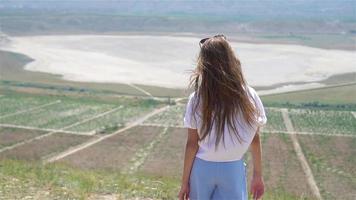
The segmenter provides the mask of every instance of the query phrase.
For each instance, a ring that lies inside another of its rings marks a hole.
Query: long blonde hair
[[[214,122],[216,122],[216,138],[215,149],[216,149],[222,137],[225,146],[224,136],[225,122],[228,124],[228,128],[232,129],[240,144],[242,140],[235,123],[237,115],[242,114],[248,125],[252,126],[257,121],[253,114],[256,112],[256,108],[249,99],[248,95],[249,95],[246,82],[242,73],[241,64],[239,60],[235,55],[233,50],[224,35],[218,35],[211,38],[206,38],[201,45],[201,49],[197,61],[197,66],[190,78],[189,88],[194,88],[197,103],[201,101],[202,121],[199,140],[203,140],[206,136],[210,134]],[[198,106],[196,102],[192,113],[196,113]]]

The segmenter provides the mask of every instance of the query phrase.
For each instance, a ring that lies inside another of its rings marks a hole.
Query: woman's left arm
[[[262,162],[261,143],[259,131],[259,128],[258,128],[250,146],[252,155],[253,163],[253,174],[251,182],[250,193],[252,193],[253,197],[253,199],[258,199],[263,196],[264,190],[264,183],[262,173]]]

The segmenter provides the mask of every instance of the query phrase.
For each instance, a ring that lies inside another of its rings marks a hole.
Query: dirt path
[[[354,117],[356,120],[356,112],[351,112],[351,113]]]
[[[296,134],[290,134],[290,137],[292,141],[294,149],[301,164],[303,170],[306,175],[307,180],[315,198],[321,200],[322,198],[320,192],[313,175],[309,165],[303,153],[300,145],[297,138]],[[286,127],[289,132],[295,132],[294,129],[293,125],[289,117],[287,109],[282,109],[282,116]]]
[[[170,107],[169,105],[161,108],[158,108],[147,114],[133,121],[128,124],[123,128],[111,134],[99,137],[94,139],[90,141],[79,145],[75,147],[71,148],[66,151],[60,153],[44,161],[46,163],[48,163],[56,161],[75,153],[79,151],[89,147],[104,140],[114,136],[131,128],[135,126],[139,125],[148,118],[153,116],[168,109]]]
[[[105,112],[94,116],[83,120],[79,122],[76,122],[60,129],[58,130],[51,131],[47,133],[30,139],[14,144],[10,146],[5,147],[1,149],[0,148],[0,153],[4,152],[5,151],[10,150],[23,145],[29,143],[33,141],[42,139],[42,138],[50,136],[56,133],[62,132],[68,129],[85,122],[95,119],[111,112],[114,110],[120,109],[121,107],[120,105],[119,107]]]
[[[54,132],[50,132],[36,137],[20,142],[12,145],[11,146],[7,146],[1,149],[0,148],[0,153],[4,152],[5,151],[10,150],[23,145],[31,142],[37,140],[41,139],[45,137],[47,137],[55,133],[56,133],[56,131],[52,131]]]
[[[349,137],[353,138],[356,137],[356,135],[346,134],[329,134],[314,132],[299,132],[293,131],[295,132],[287,131],[263,131],[263,130],[260,132],[266,133],[270,133],[275,134],[273,133],[280,134],[289,134],[306,135],[320,135],[334,137],[332,136],[337,137]]]
[[[16,128],[30,130],[35,130],[40,131],[51,132],[55,131],[59,132],[59,131],[63,133],[73,134],[80,135],[87,135],[87,133],[71,131],[60,130],[56,129],[52,129],[42,128],[26,126],[17,125],[9,124],[0,124],[0,127],[11,128]]]
[[[91,196],[87,199],[90,200],[118,200],[117,196],[115,195],[110,194],[106,195],[98,195],[96,194]]]
[[[142,126],[151,126],[158,127],[162,127],[166,128],[164,127],[179,128],[185,128],[184,126],[174,125],[168,125],[153,123],[143,123],[139,125]]]
[[[123,197],[122,195],[118,194],[112,194],[102,195],[98,194],[94,194],[92,195],[87,199],[90,200],[155,200],[152,198],[147,198],[141,197],[131,198]]]
[[[16,115],[32,111],[36,110],[52,105],[57,104],[61,102],[60,100],[56,100],[56,101],[45,104],[38,106],[28,109],[19,111],[14,113],[11,113],[6,115],[0,116],[0,119]]]
[[[123,170],[124,173],[131,174],[135,173],[144,162],[153,149],[162,139],[167,133],[168,131],[168,127],[165,127],[163,131],[156,136],[148,145],[146,145],[138,150],[129,162],[130,164],[124,169]]]
[[[154,97],[152,94],[141,88],[133,84],[128,83],[128,85],[136,89],[137,90],[138,90],[143,93],[147,95],[147,96]]]
[[[344,83],[329,85],[314,87],[305,87],[297,89],[291,89],[280,91],[272,91],[276,89],[277,88],[264,90],[259,90],[257,91],[259,95],[259,96],[263,96],[274,95],[283,94],[291,92],[299,92],[308,91],[324,89],[340,87],[352,85],[355,85],[356,83],[356,82],[351,82],[347,83]],[[278,88],[280,88],[279,86]]]
[[[180,97],[182,98],[177,98],[174,100],[177,104],[181,105],[184,104],[180,101],[184,101],[183,100],[188,98],[184,97]]]

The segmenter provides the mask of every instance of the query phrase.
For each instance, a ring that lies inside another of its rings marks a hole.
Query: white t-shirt
[[[199,149],[196,156],[204,160],[220,162],[240,160],[247,151],[256,133],[258,127],[260,127],[266,124],[267,120],[265,113],[264,107],[256,91],[251,87],[247,86],[251,95],[255,101],[254,101],[249,97],[251,101],[257,108],[260,112],[260,114],[257,118],[257,123],[252,126],[252,127],[248,125],[246,121],[241,114],[236,117],[236,127],[238,131],[240,136],[243,139],[240,144],[236,137],[230,135],[229,130],[227,123],[225,123],[224,135],[225,145],[224,149],[222,137],[215,152],[215,123],[214,123],[210,134],[210,138],[208,134],[204,140],[198,142],[199,146]],[[201,119],[198,115],[202,116],[198,106],[197,113],[193,113],[192,112],[193,106],[196,102],[195,103],[196,96],[194,91],[189,96],[184,117],[184,127],[193,129],[197,129],[198,133],[200,133]],[[193,114],[196,116],[196,122],[194,119]]]

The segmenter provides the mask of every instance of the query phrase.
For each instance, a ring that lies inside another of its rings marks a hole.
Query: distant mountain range
[[[15,34],[21,34],[43,32],[104,32],[129,31],[201,32],[214,32],[222,30],[226,32],[277,33],[321,33],[344,34],[356,34],[356,0],[221,0],[217,1],[207,0],[153,0],[149,1],[137,0],[126,1],[104,0],[75,0],[71,1],[47,0],[0,0],[0,24],[5,32]]]
[[[266,17],[271,18],[277,18],[284,17],[296,19],[315,20],[325,20],[355,21],[356,0],[214,0],[149,0],[145,1],[141,0],[127,0],[123,1],[111,0],[68,0],[64,1],[60,0],[0,0],[0,8],[9,9],[59,10],[78,11],[96,11],[101,12],[103,11],[136,15],[205,15],[210,14],[224,16],[229,16],[265,19]]]

